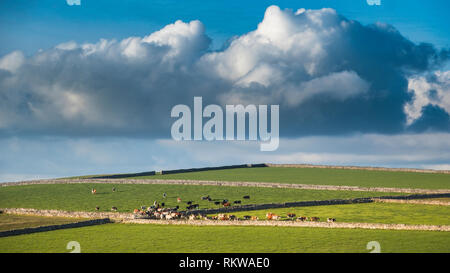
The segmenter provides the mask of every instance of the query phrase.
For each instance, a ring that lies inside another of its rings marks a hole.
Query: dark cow
[[[246,220],[250,220],[252,217],[248,215],[246,215],[242,217],[244,218],[242,219]]]
[[[96,209],[97,212],[100,208],[99,207],[99,206],[96,206],[95,210]]]
[[[209,200],[210,198],[209,194],[208,196],[203,196],[202,195],[201,200]]]
[[[336,222],[336,219],[334,218],[327,218],[327,222],[331,223],[332,222]]]
[[[118,210],[117,207],[113,206],[111,209],[111,211],[117,211]]]
[[[220,205],[222,203],[218,201],[217,201],[213,203],[216,205]]]
[[[288,213],[287,215],[289,218],[293,218],[296,217],[296,214],[292,213]]]
[[[318,217],[310,217],[310,221],[315,222],[317,222],[321,219]]]
[[[236,204],[241,204],[241,201],[239,200],[237,200],[232,203]]]
[[[244,196],[243,195],[243,199],[250,199],[250,196],[248,195]]]
[[[193,201],[187,201],[187,205],[192,205]]]
[[[298,217],[297,220],[298,221],[302,221],[303,222],[307,220],[307,217],[303,216],[302,217]]]

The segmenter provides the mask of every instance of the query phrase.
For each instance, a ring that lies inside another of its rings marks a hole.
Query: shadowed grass
[[[86,221],[86,219],[72,218],[56,217],[52,217],[30,216],[20,215],[0,214],[0,231],[5,231],[17,229],[36,227],[42,226],[57,225],[77,222],[82,221]]]

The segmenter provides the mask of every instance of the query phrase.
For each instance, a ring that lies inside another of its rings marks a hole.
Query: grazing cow
[[[96,194],[97,190],[96,192],[96,189],[93,188],[91,191],[92,194]]]
[[[259,220],[260,219],[256,216],[252,216],[251,219],[252,220],[257,221],[255,220]]]
[[[202,195],[201,200],[206,200],[210,199],[209,195],[207,196],[203,196]]]
[[[236,204],[241,204],[241,201],[239,200],[237,200],[232,203]]]
[[[274,214],[272,216],[272,220],[281,220],[281,216]]]
[[[303,216],[302,217],[298,217],[297,220],[298,221],[299,221],[303,222],[307,220],[307,217]]]
[[[146,210],[146,206],[141,206],[142,211],[143,210]]]
[[[310,221],[315,222],[317,222],[321,219],[318,217],[310,217]]]
[[[140,212],[140,210],[138,209],[134,209],[133,213],[136,214]]]
[[[100,208],[99,207],[99,206],[96,206],[95,210],[96,209],[97,212]]]
[[[187,203],[186,201],[187,205],[192,205],[193,201],[187,201]]]
[[[229,218],[227,214],[218,214],[218,220],[229,220]]]
[[[248,195],[244,196],[243,195],[243,199],[250,199],[250,196]]]
[[[223,204],[224,207],[228,207],[232,205],[228,202],[224,203]]]
[[[327,222],[331,223],[332,222],[336,222],[336,219],[334,218],[327,218]]]
[[[196,220],[197,216],[196,218],[196,215],[192,214],[190,215],[189,216],[189,220]]]
[[[266,214],[266,219],[268,220],[272,220],[273,213],[269,212],[267,213]]]
[[[111,209],[111,211],[117,211],[118,210],[117,207],[113,206]]]
[[[227,203],[228,203],[228,199],[224,199],[222,202],[222,204]]]
[[[220,205],[222,203],[218,201],[217,201],[213,203],[216,205]]]
[[[252,217],[248,215],[246,215],[242,217],[244,218],[242,219],[246,220],[250,220]]]
[[[232,220],[236,220],[237,219],[235,215],[229,215],[229,219]]]
[[[288,213],[287,215],[289,218],[293,218],[296,217],[296,214],[292,213]]]

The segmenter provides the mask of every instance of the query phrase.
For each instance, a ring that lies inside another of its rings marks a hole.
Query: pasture
[[[202,171],[184,173],[133,177],[133,179],[179,179],[200,180],[223,181],[262,182],[270,182],[289,183],[304,184],[349,186],[372,187],[420,188],[427,189],[450,189],[450,175],[441,173],[425,173],[403,172],[381,171],[341,169],[297,168],[273,167],[265,167],[263,168],[248,168]]]
[[[179,205],[181,209],[185,209],[187,200],[199,204],[199,208],[212,208],[221,207],[214,204],[215,200],[241,200],[243,204],[279,203],[283,202],[340,199],[393,195],[399,195],[395,193],[390,193],[343,191],[308,190],[292,189],[247,187],[205,186],[186,185],[144,184],[57,184],[51,185],[41,184],[38,185],[0,187],[0,207],[7,208],[21,208],[54,209],[70,211],[95,211],[95,207],[99,206],[101,211],[109,211],[113,205],[117,207],[119,212],[131,212],[142,205],[149,206],[153,204],[154,200],[165,203],[166,207],[173,207]],[[201,196],[211,195],[213,202],[201,200]],[[97,194],[91,194],[91,188],[96,188]],[[249,200],[241,199],[245,195],[251,195]],[[182,199],[182,203],[177,203],[177,197]],[[163,199],[163,193],[167,193],[167,197]],[[116,192],[112,192],[113,187],[117,188]]]
[[[339,222],[375,223],[391,224],[432,225],[450,225],[450,206],[445,206],[410,204],[386,203],[365,203],[361,204],[353,204],[307,207],[284,208],[276,209],[248,211],[229,213],[241,218],[245,215],[256,216],[261,220],[265,220],[267,211],[282,216],[286,219],[288,213],[294,213],[298,217],[304,216],[309,217],[319,217],[321,222],[326,222],[327,218],[334,218]]]
[[[177,225],[112,223],[102,225],[51,231],[0,238],[0,252],[68,252],[66,246],[69,241],[79,241],[82,252],[275,252],[370,252],[366,248],[367,242],[376,241],[380,243],[382,252],[450,252],[450,234],[445,231],[391,230],[380,229],[267,226],[199,226],[188,224]],[[85,179],[87,183],[55,184],[40,184],[0,187],[0,208],[28,208],[94,212],[97,205],[100,212],[110,211],[111,207],[117,207],[119,212],[132,212],[135,208],[152,205],[154,201],[164,202],[166,207],[180,206],[180,210],[185,210],[187,201],[199,204],[199,208],[219,208],[213,203],[227,199],[231,202],[240,200],[242,205],[372,197],[406,194],[385,192],[334,190],[314,190],[264,187],[218,186],[168,184],[131,184],[91,183]],[[450,189],[450,174],[444,174],[337,169],[295,168],[273,168],[269,167],[220,170],[136,177],[129,177],[135,179],[180,179],[221,181],[276,182],[280,183],[347,186],[431,189]],[[268,211],[283,216],[294,212],[296,216],[319,217],[324,221],[329,217],[336,218],[337,222],[426,225],[450,225],[450,206],[403,203],[370,203],[286,208],[237,212],[230,213],[242,218],[245,215],[258,216],[262,221]],[[68,220],[45,217],[0,215],[0,225],[16,228],[38,225],[62,223]],[[202,200],[202,196],[210,195],[212,201]],[[95,187],[97,194],[90,193]],[[242,199],[248,194],[251,199]],[[179,196],[182,202],[176,202]]]
[[[280,253],[295,252],[354,252],[367,253],[366,244],[371,241],[379,241],[382,252],[450,252],[450,236],[445,235],[441,232],[427,231],[408,231],[312,228],[286,227],[220,226],[158,225],[117,224],[104,225],[53,231],[25,235],[0,238],[0,252],[69,252],[66,248],[67,243],[74,240],[79,242],[83,253],[90,252],[137,252],[168,253],[183,252],[190,253],[197,252],[202,253],[219,252],[242,252],[246,253],[255,252],[269,253],[274,252]]]

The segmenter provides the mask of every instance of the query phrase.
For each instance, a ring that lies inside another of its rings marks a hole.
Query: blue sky
[[[328,164],[450,169],[450,34],[448,13],[449,1],[381,1],[381,6],[369,6],[365,0],[257,1],[123,1],[81,0],[81,5],[68,5],[65,0],[43,0],[39,1],[3,0],[0,6],[0,181],[6,181],[98,173],[134,172],[160,169],[263,162]],[[260,152],[256,142],[176,142],[170,139],[170,108],[179,103],[192,104],[193,96],[203,96],[205,103],[280,104],[280,148],[274,153]]]
[[[73,40],[80,42],[94,42],[101,38],[119,39],[131,36],[143,36],[177,20],[189,21],[199,19],[206,27],[206,33],[215,40],[214,47],[220,47],[228,38],[253,30],[262,19],[265,9],[272,4],[285,8],[296,9],[301,8],[314,9],[329,7],[336,9],[340,14],[367,24],[378,21],[391,23],[407,37],[416,42],[426,41],[442,47],[448,47],[450,34],[448,13],[450,2],[443,0],[428,1],[412,0],[383,0],[380,6],[369,6],[365,0],[337,0],[271,1],[213,1],[189,0],[183,1],[169,0],[153,1],[131,0],[127,1],[113,0],[82,0],[80,6],[68,6],[65,0],[2,0],[0,6],[0,36],[2,40],[0,46],[0,55],[19,49],[31,54],[40,49],[46,49],[63,42]]]

